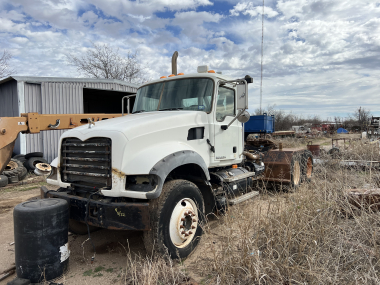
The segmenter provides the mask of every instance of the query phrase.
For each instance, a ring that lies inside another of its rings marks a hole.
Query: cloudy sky
[[[90,1],[74,0],[16,0],[8,1],[0,0],[0,50],[6,49],[14,55],[12,63],[18,75],[80,77],[75,68],[67,64],[65,55],[69,53],[79,55],[91,47],[91,43],[106,43],[126,54],[130,51],[138,53],[148,78],[155,79],[162,75],[169,75],[171,70],[170,59],[175,50],[179,51],[178,72],[193,73],[198,65],[207,64],[211,68],[234,77],[250,75],[256,80],[250,87],[250,112],[259,107],[260,84],[261,36],[262,1],[198,0],[94,0]],[[265,0],[263,94],[263,105],[276,104],[278,108],[305,116],[317,114],[324,118],[331,116],[346,116],[360,106],[369,109],[376,115],[380,116],[380,1],[354,0]]]

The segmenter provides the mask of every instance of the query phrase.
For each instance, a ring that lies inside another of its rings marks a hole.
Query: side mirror
[[[238,119],[238,121],[242,123],[246,123],[250,118],[250,115],[248,111],[245,111],[239,115],[237,119]]]
[[[248,109],[248,83],[244,80],[242,80],[238,82],[236,86],[237,88],[237,109],[245,110]]]

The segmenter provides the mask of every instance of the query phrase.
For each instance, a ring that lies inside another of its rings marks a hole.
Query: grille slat
[[[61,145],[66,146],[75,146],[80,147],[97,146],[108,146],[108,144],[104,143],[86,143],[88,144],[84,143],[64,143]]]
[[[85,172],[68,171],[63,171],[63,173],[70,174],[86,176],[99,177],[110,177],[110,175],[106,174],[91,173]]]
[[[62,181],[68,183],[73,183],[86,186],[101,188],[111,189],[112,185],[111,145],[111,140],[107,138],[92,138],[85,141],[75,138],[66,138],[62,143],[61,156],[62,160],[61,167],[61,173]]]
[[[91,165],[87,165],[73,164],[63,164],[63,166],[70,167],[78,168],[91,169],[91,168],[96,169],[108,169],[108,167],[104,166]]]
[[[110,151],[92,151],[76,150],[63,150],[64,153],[71,153],[75,154],[76,153],[81,154],[79,153],[88,154],[110,154]]]
[[[95,162],[99,161],[110,162],[110,159],[102,158],[88,158],[72,157],[63,157],[64,160],[68,160],[81,161],[88,161],[92,162],[96,161]]]

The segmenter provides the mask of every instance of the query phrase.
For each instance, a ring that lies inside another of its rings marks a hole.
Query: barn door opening
[[[128,95],[135,94],[133,93],[116,91],[93,89],[87,88],[83,88],[83,113],[100,113],[115,114],[122,113],[122,98]],[[130,111],[132,111],[135,99],[133,96],[130,100]],[[124,109],[127,113],[127,99],[124,103]]]

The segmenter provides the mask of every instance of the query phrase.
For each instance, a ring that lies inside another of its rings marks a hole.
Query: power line
[[[263,0],[262,11],[262,31],[261,48],[261,74],[260,91],[260,115],[262,112],[262,91],[263,73],[263,47],[264,29],[264,0]]]

